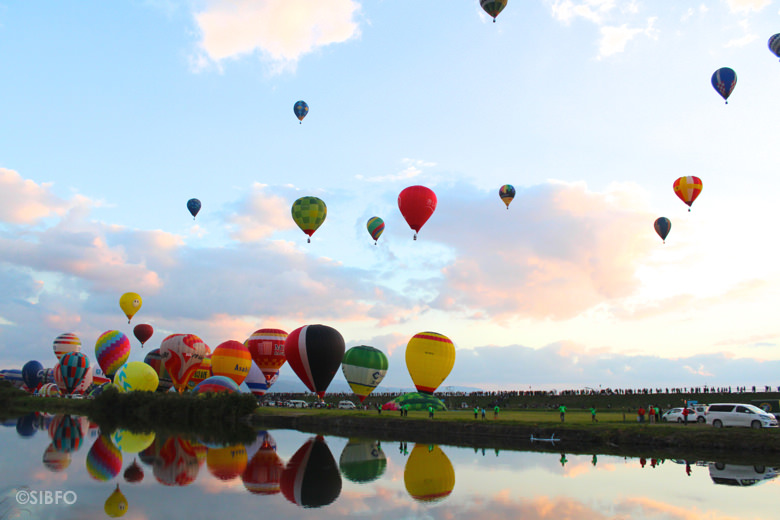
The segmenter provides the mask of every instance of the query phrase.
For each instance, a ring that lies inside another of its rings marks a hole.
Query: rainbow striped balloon
[[[118,475],[122,468],[122,456],[121,452],[112,441],[108,435],[103,434],[94,442],[86,458],[86,466],[89,473],[92,478],[99,481],[106,481],[110,480]]]
[[[193,390],[195,394],[227,392],[228,393],[237,393],[240,391],[238,385],[229,377],[216,375],[218,376],[212,376],[200,382]]]
[[[100,335],[95,345],[95,354],[99,365],[107,377],[112,378],[116,372],[127,360],[129,356],[131,347],[129,338],[123,333],[117,330],[109,330]]]
[[[56,337],[53,343],[53,350],[59,362],[64,354],[71,352],[79,352],[82,344],[80,338],[76,335],[72,333],[63,333]]]

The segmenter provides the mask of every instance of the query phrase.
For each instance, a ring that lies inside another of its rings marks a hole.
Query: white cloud
[[[387,175],[369,177],[365,177],[359,174],[355,176],[357,179],[372,182],[389,182],[414,179],[423,173],[423,168],[429,168],[435,166],[437,163],[414,159],[406,158],[401,161],[405,168],[396,173]]]
[[[194,15],[202,37],[200,43],[202,54],[193,59],[193,65],[200,67],[209,62],[219,63],[226,59],[236,58],[257,52],[270,63],[276,72],[293,67],[301,57],[329,44],[344,42],[359,36],[359,27],[354,18],[360,7],[355,0],[329,0],[325,2],[318,0],[209,0],[203,10]]]
[[[651,18],[647,20],[647,25],[644,29],[640,28],[630,28],[625,24],[619,27],[603,26],[600,31],[601,35],[601,39],[599,45],[599,56],[604,57],[623,52],[627,43],[638,34],[644,34],[649,37],[655,39],[657,38],[657,30],[654,29],[655,18]]]
[[[16,224],[34,224],[47,217],[64,215],[71,205],[56,196],[51,192],[51,183],[38,184],[31,180],[25,180],[15,171],[8,169],[0,168],[0,221]]]
[[[739,22],[740,27],[746,32],[742,37],[732,39],[725,44],[724,47],[740,47],[745,46],[756,40],[759,36],[754,33],[751,33],[748,20],[746,19]]]
[[[768,6],[772,2],[769,0],[727,0],[730,11],[736,13],[743,13],[753,11],[758,12]]]

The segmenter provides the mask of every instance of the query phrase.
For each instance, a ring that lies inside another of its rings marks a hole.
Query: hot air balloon
[[[91,384],[91,372],[89,372],[89,360],[87,356],[79,352],[71,352],[64,355],[58,365],[59,369],[59,375],[58,386],[61,392],[65,394],[72,394],[83,380],[89,376]]]
[[[210,348],[206,344],[206,354],[198,367],[194,372],[187,384],[188,388],[193,388],[202,381],[212,376],[213,375],[211,367],[211,353]]]
[[[82,427],[82,421],[69,415],[57,415],[50,424],[49,429],[49,434],[52,439],[52,444],[57,451],[70,453],[78,450],[83,440],[84,435],[84,431]]]
[[[509,206],[516,194],[515,188],[511,185],[507,184],[502,186],[499,190],[499,195],[502,201],[505,203],[507,210],[509,209]]]
[[[434,502],[442,500],[451,494],[455,484],[455,473],[451,462],[438,445],[429,446],[416,443],[408,459],[404,471],[404,481],[407,492],[417,501],[426,502]]]
[[[342,486],[341,478],[337,464],[327,444],[322,436],[316,436],[309,440],[291,457],[281,475],[281,492],[290,502],[303,507],[320,507],[330,504],[339,496]]]
[[[153,334],[154,330],[151,324],[139,324],[134,327],[133,332],[136,339],[140,342],[142,347],[144,346],[145,342],[149,340]]]
[[[480,0],[480,4],[483,10],[493,18],[493,22],[495,23],[495,20],[499,13],[507,6],[508,0]]]
[[[63,355],[69,352],[79,352],[81,347],[81,342],[77,335],[70,333],[63,333],[56,337],[53,343],[53,349],[56,356],[59,361]]]
[[[110,517],[119,517],[124,516],[128,509],[128,503],[126,497],[121,492],[117,483],[116,488],[108,498],[104,504],[104,512]]]
[[[159,382],[158,387],[158,391],[164,392],[169,390],[173,383],[162,361],[160,350],[159,348],[148,352],[144,359],[144,362],[152,367],[158,375]]]
[[[306,102],[299,100],[294,105],[294,112],[295,116],[299,119],[299,124],[302,124],[302,121],[307,114],[308,114],[309,108]]]
[[[91,364],[87,369],[84,375],[79,383],[77,384],[72,393],[74,395],[82,395],[87,394],[89,389],[94,382],[94,368]]]
[[[22,369],[22,378],[26,386],[33,392],[41,384],[44,370],[43,365],[38,361],[33,360],[26,362]]]
[[[279,493],[281,488],[281,476],[284,470],[284,464],[276,451],[275,446],[265,442],[257,451],[247,465],[241,477],[243,483],[246,489],[252,493],[256,494],[269,495]]]
[[[269,383],[265,376],[253,361],[252,363],[249,372],[244,382],[247,386],[252,394],[258,397],[262,396],[276,380],[274,379]],[[278,370],[277,372],[277,378],[278,376]]]
[[[768,42],[768,46],[771,52],[776,56],[780,58],[780,33],[774,35],[769,38]]]
[[[291,209],[292,217],[297,226],[308,236],[307,242],[310,243],[310,239],[314,232],[319,228],[326,218],[327,212],[327,208],[325,204],[321,199],[311,196],[306,196],[298,199],[294,202]]]
[[[112,378],[116,372],[127,360],[130,354],[131,346],[129,338],[123,333],[117,330],[108,330],[101,334],[97,340],[95,346],[95,354],[99,365],[107,377]]]
[[[379,442],[374,440],[350,439],[341,454],[339,461],[340,470],[343,476],[352,482],[359,483],[367,483],[378,479],[384,472],[387,466],[387,460]]]
[[[389,365],[388,359],[382,351],[370,346],[361,345],[350,348],[344,355],[342,362],[342,370],[346,379],[354,393],[359,396],[361,403],[375,389],[385,376]]]
[[[18,435],[24,438],[28,438],[33,436],[37,432],[36,423],[37,420],[35,411],[22,416],[17,418],[16,425],[16,430]]]
[[[437,203],[437,199],[435,193],[427,187],[417,185],[408,187],[401,191],[398,198],[398,206],[403,216],[411,229],[415,231],[414,240],[417,240],[417,234],[436,209]]]
[[[126,429],[120,428],[115,431],[111,436],[112,442],[124,453],[139,453],[152,445],[156,437],[155,432],[136,433]]]
[[[197,394],[214,393],[239,393],[240,391],[239,387],[234,380],[226,376],[215,375],[205,379],[196,385],[193,390],[193,393]]]
[[[242,474],[247,465],[247,453],[245,447],[239,444],[216,449],[210,448],[207,453],[206,459],[206,463],[208,471],[219,480],[228,481],[235,479]]]
[[[689,212],[692,204],[699,195],[703,188],[703,184],[700,178],[693,176],[685,176],[679,178],[674,182],[673,187],[675,194],[685,203],[689,206]]]
[[[136,483],[142,481],[144,476],[143,470],[134,458],[132,463],[125,470],[123,474],[125,481],[132,483]]]
[[[131,319],[142,306],[142,299],[137,293],[129,292],[122,295],[119,300],[120,307],[127,317],[128,319],[128,323],[130,323]]]
[[[188,485],[195,481],[200,468],[199,460],[196,450],[191,442],[180,437],[171,437],[161,443],[153,461],[153,474],[160,483],[170,486],[183,486]]]
[[[211,356],[211,371],[214,376],[225,376],[231,378],[238,386],[242,383],[246,377],[252,364],[252,358],[250,353],[243,343],[233,340],[228,340],[217,346]]]
[[[285,341],[288,335],[285,331],[278,329],[263,328],[256,331],[244,342],[258,368],[262,371],[266,379],[270,383],[271,378],[277,377],[280,369],[286,361],[284,350]]]
[[[59,386],[55,383],[47,383],[42,385],[39,391],[40,395],[44,397],[56,397],[60,395]]]
[[[385,226],[384,222],[381,218],[377,217],[371,217],[367,223],[367,229],[372,238],[375,240],[375,245],[382,234],[384,230]]]
[[[199,337],[193,334],[173,334],[164,339],[161,344],[160,351],[162,361],[176,388],[180,393],[184,391],[191,376],[201,363],[205,355],[206,345]]]
[[[411,377],[418,391],[431,394],[438,388],[453,368],[455,360],[455,348],[452,341],[444,335],[432,332],[423,332],[415,335],[408,343],[406,350],[406,364]]]
[[[89,451],[86,460],[86,465],[88,472],[93,479],[100,481],[107,481],[112,479],[118,475],[122,468],[122,456],[121,452],[114,444],[108,435],[102,433],[95,441]]]
[[[730,96],[737,82],[737,77],[735,71],[727,67],[719,69],[713,73],[711,80],[712,85],[715,89],[724,99],[727,105],[729,96]]]
[[[201,208],[201,201],[196,198],[192,198],[187,201],[187,209],[191,214],[194,221]]]
[[[52,472],[60,472],[67,468],[71,462],[70,452],[60,451],[55,448],[54,444],[50,444],[44,452],[42,460],[45,467]]]
[[[659,217],[654,224],[654,228],[656,232],[662,239],[665,244],[665,239],[668,235],[670,231],[671,227],[671,221],[667,218],[663,217]]]
[[[321,398],[338,370],[345,352],[345,343],[343,337],[336,329],[323,325],[306,325],[295,330],[288,336],[285,342],[285,357],[293,370],[307,387]]]
[[[159,384],[159,377],[154,369],[146,363],[138,361],[134,361],[123,364],[117,371],[113,381],[118,387],[121,392],[139,391],[155,391]]]

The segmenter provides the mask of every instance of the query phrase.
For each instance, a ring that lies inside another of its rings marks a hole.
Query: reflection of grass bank
[[[87,416],[92,421],[98,424],[102,430],[110,432],[122,428],[135,432],[154,431],[164,436],[193,435],[206,441],[233,443],[250,442],[255,438],[255,433],[246,420],[256,406],[256,399],[250,394],[210,394],[199,396],[186,394],[143,392],[120,393],[112,388],[92,399],[38,398],[13,388],[7,389],[6,384],[0,384],[0,409],[7,418],[15,417],[36,411]]]

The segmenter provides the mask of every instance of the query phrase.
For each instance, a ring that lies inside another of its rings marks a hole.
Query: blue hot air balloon
[[[200,200],[196,198],[193,198],[187,201],[187,208],[193,217],[194,221],[196,216],[201,208],[201,204]]]
[[[768,46],[771,52],[780,59],[780,32],[770,37],[768,41]]]
[[[42,381],[44,368],[40,362],[35,360],[30,360],[22,367],[22,378],[28,389],[32,392],[37,388]]]
[[[294,112],[300,123],[302,123],[303,118],[308,114],[309,108],[306,102],[299,100],[294,105]]]
[[[665,239],[668,235],[670,231],[671,227],[671,222],[668,218],[664,217],[659,217],[654,223],[654,228],[656,232],[662,239],[665,244]]]
[[[727,67],[719,69],[713,73],[711,80],[712,85],[719,94],[726,100],[726,105],[728,102],[728,98],[734,89],[737,82],[737,77],[735,71]]]

